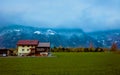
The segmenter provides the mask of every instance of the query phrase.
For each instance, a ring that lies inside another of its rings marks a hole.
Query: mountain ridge
[[[82,29],[77,29],[79,28],[73,29],[59,28],[53,29],[55,28],[44,28],[28,26],[18,25],[10,25],[12,26],[8,26],[0,27],[0,47],[2,48],[6,47],[4,48],[11,48],[16,47],[16,44],[18,40],[25,40],[27,39],[32,40],[36,39],[40,41],[41,42],[49,42],[51,43],[51,47],[57,46],[56,47],[60,46],[67,47],[89,47],[90,43],[92,42],[94,47],[110,47],[113,41],[109,41],[109,44],[108,41],[106,43],[107,38],[106,37],[110,35],[110,37],[113,37],[112,39],[114,39],[113,35],[112,30],[111,33],[109,35],[104,32],[89,33],[85,33]],[[98,39],[98,36],[101,36],[101,35],[105,36]],[[117,38],[120,38],[118,37],[120,36],[116,36]],[[103,41],[100,40],[104,40],[104,44]],[[120,39],[118,39],[118,41],[120,40]],[[119,42],[117,43],[119,44]],[[101,39],[102,38],[104,39]],[[108,45],[105,45],[106,44]]]

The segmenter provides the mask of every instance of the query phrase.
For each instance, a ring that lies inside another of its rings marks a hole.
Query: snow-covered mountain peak
[[[38,34],[38,35],[42,33],[39,31],[35,31],[34,34]]]
[[[50,29],[48,29],[46,33],[48,35],[55,35],[56,33],[56,32]]]
[[[17,29],[12,30],[14,31],[19,32],[22,30]]]

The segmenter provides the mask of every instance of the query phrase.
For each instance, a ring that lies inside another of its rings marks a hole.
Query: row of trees
[[[53,52],[102,52],[106,51],[106,49],[98,48],[100,47],[96,48],[69,48],[59,47],[55,47],[50,50]]]
[[[111,47],[112,48],[99,48],[101,47],[94,48],[92,43],[90,43],[90,47],[88,48],[65,48],[61,46],[59,47],[54,47],[50,50],[53,52],[99,52],[112,51],[113,52],[118,51],[117,45],[114,41]]]

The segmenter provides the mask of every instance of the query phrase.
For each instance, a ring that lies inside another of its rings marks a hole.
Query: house
[[[10,56],[12,53],[12,51],[8,49],[0,49],[0,56]]]
[[[39,43],[39,44],[36,48],[35,55],[38,56],[48,56],[48,54],[50,51],[50,43]]]
[[[35,48],[38,46],[39,42],[38,40],[19,40],[17,44],[18,54],[18,56],[27,56],[31,54],[32,50],[35,52]],[[34,54],[34,53],[33,52],[33,54]]]

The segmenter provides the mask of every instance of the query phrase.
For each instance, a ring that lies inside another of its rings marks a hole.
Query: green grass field
[[[0,56],[0,75],[120,75],[120,54],[110,53],[88,53],[90,52],[86,53],[82,52],[83,53],[53,53],[55,57],[21,57],[23,58],[17,57],[7,57],[1,58]]]

